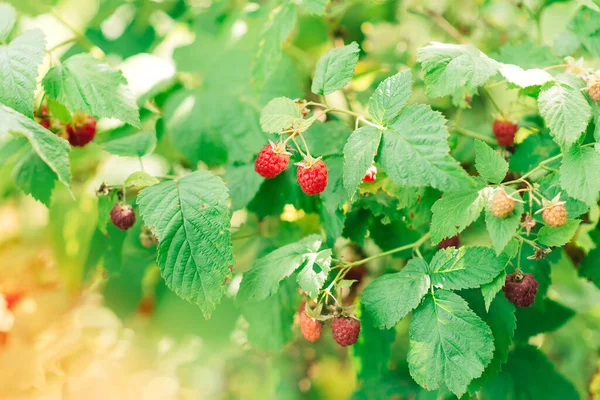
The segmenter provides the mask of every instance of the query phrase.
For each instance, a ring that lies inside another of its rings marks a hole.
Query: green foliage
[[[479,174],[484,178],[493,183],[500,183],[505,177],[509,167],[507,162],[495,151],[486,144],[480,140],[475,140],[475,145],[476,157],[475,166]]]
[[[392,121],[407,104],[411,94],[412,76],[410,70],[406,70],[388,78],[381,82],[369,100],[369,112],[376,122],[382,124],[386,124]]]
[[[344,186],[349,196],[353,196],[361,182],[368,168],[372,165],[382,137],[382,131],[376,128],[369,126],[365,126],[354,131],[350,136],[344,148],[344,170],[343,174]]]
[[[320,58],[316,68],[311,89],[313,93],[321,95],[329,94],[344,87],[351,79],[356,65],[358,61],[359,46],[354,42],[346,46],[340,48],[332,49]]]
[[[452,237],[461,232],[477,219],[486,205],[486,200],[482,193],[475,189],[472,189],[459,192],[452,192],[444,194],[432,207],[432,216],[431,229],[432,241],[436,244],[446,238]]]

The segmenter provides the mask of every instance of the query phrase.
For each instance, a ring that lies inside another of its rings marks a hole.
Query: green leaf
[[[15,25],[17,17],[15,9],[9,4],[5,3],[0,3],[0,42],[7,42],[10,35]]]
[[[315,123],[306,131],[305,136],[310,149],[313,154],[323,157],[338,155],[348,140],[352,132],[345,122],[332,120],[325,123]]]
[[[510,379],[509,383],[504,382],[500,387],[502,391],[501,398],[508,398],[516,400],[536,400],[559,399],[579,399],[580,395],[572,383],[556,370],[554,364],[538,349],[531,345],[518,346],[510,353],[507,364],[504,368]]]
[[[326,279],[329,272],[332,259],[332,253],[331,249],[326,249],[318,253],[314,253],[307,256],[307,260],[304,266],[298,274],[297,280],[299,285],[311,298],[316,299]]]
[[[481,376],[473,381],[469,386],[469,392],[474,393],[498,375],[502,369],[502,365],[505,364],[508,358],[509,350],[513,342],[514,331],[516,327],[515,308],[502,294],[495,297],[492,302],[491,307],[485,306],[480,294],[475,290],[460,292],[468,302],[470,307],[491,329],[494,340],[494,357]]]
[[[600,154],[592,148],[587,147],[583,148],[575,147],[569,151],[565,152],[560,169],[560,185],[566,191],[569,196],[582,201],[591,207],[597,202],[600,189]]]
[[[112,154],[121,156],[142,157],[152,153],[154,151],[157,142],[156,135],[153,131],[141,131],[131,135],[125,136],[104,142],[103,145],[104,150]]]
[[[262,110],[260,117],[260,122],[262,130],[268,133],[279,133],[293,126],[298,120],[302,118],[300,110],[297,104],[291,99],[284,97],[272,99]]]
[[[311,91],[316,94],[321,95],[326,95],[342,88],[351,80],[356,65],[359,57],[359,45],[355,42],[343,47],[332,49],[320,58],[317,64],[315,73],[312,84]]]
[[[422,259],[417,258],[410,260],[400,272],[384,275],[376,279],[365,288],[361,296],[361,302],[372,319],[374,326],[380,329],[388,329],[393,327],[409,312],[419,305],[424,295],[428,292],[430,285],[430,279],[427,273],[428,267],[426,262]]]
[[[540,294],[538,291],[536,300],[532,306],[524,308],[517,308],[516,314],[517,318],[517,329],[515,335],[516,340],[526,341],[531,337],[542,333],[555,331],[562,326],[575,315],[575,311],[559,303],[547,298],[539,298]]]
[[[579,220],[568,220],[566,224],[560,227],[554,227],[546,225],[542,227],[538,233],[538,240],[540,244],[552,247],[560,247],[570,242],[577,230],[581,221]]]
[[[510,43],[503,46],[500,51],[500,54],[497,60],[503,63],[517,65],[524,69],[543,68],[560,64],[562,60],[555,55],[550,47],[537,45],[530,40],[523,41],[525,42]]]
[[[489,202],[485,214],[486,227],[491,238],[493,247],[498,255],[503,251],[505,247],[519,228],[522,214],[523,214],[524,208],[523,204],[517,202],[514,209],[511,214],[504,218],[498,218],[494,216],[491,210],[491,205]]]
[[[326,189],[321,195],[324,205],[328,212],[333,213],[347,202],[348,198],[348,194],[344,188],[343,175],[343,169],[344,159],[340,156],[333,157],[329,157],[325,162],[328,169],[328,183]]]
[[[493,183],[500,183],[505,177],[508,170],[508,164],[500,154],[494,150],[487,144],[480,140],[476,139],[475,144],[476,157],[475,166],[480,175],[487,180]]]
[[[412,76],[410,70],[404,70],[395,75],[388,78],[379,84],[376,90],[369,99],[369,112],[376,122],[382,124],[386,124],[392,121],[408,103],[411,93]]]
[[[496,256],[495,252],[491,249],[487,247],[478,246],[472,247],[449,248],[437,251],[430,263],[429,270],[432,286],[450,290],[456,290],[479,287],[484,284],[491,282],[504,268],[504,263],[502,259]]]
[[[222,298],[225,288],[225,282],[231,275],[230,269],[234,261],[231,247],[230,230],[231,213],[228,207],[228,191],[222,180],[208,171],[198,170],[176,181],[168,181],[145,189],[138,195],[137,200],[144,223],[151,228],[159,240],[158,255],[158,264],[168,287],[185,300],[197,304],[207,319]]]
[[[128,89],[126,80],[120,71],[114,70],[108,65],[87,54],[79,54],[69,58],[60,66],[56,66],[49,70],[42,82],[48,97],[65,105],[72,111],[81,111],[98,118],[104,117],[109,118],[115,118],[134,126],[139,127],[140,123],[138,107],[132,92]]]
[[[25,32],[13,40],[7,45],[0,45],[0,80],[2,83],[2,89],[0,92],[0,103],[12,108],[17,111],[29,117],[33,117],[34,103],[34,93],[37,83],[38,69],[43,60],[45,44],[45,37],[43,33],[40,29],[33,29]],[[2,10],[0,10],[0,15],[2,15]]]
[[[157,178],[143,171],[136,171],[128,176],[124,182],[124,186],[132,187],[143,188],[159,184],[161,182]]]
[[[484,299],[485,307],[486,311],[489,311],[491,305],[495,298],[497,294],[502,288],[504,286],[507,274],[505,270],[502,270],[499,275],[490,282],[482,285],[481,290]]]
[[[244,318],[248,323],[248,340],[251,345],[262,351],[271,352],[276,352],[292,339],[293,335],[292,327],[294,322],[294,316],[297,310],[298,304],[298,294],[297,285],[294,279],[291,277],[282,282],[280,290],[274,295],[266,298],[260,301],[249,302],[242,305],[242,311]]]
[[[587,6],[581,6],[569,25],[569,30],[575,33],[585,48],[591,53],[596,56],[600,56],[600,12]]]
[[[355,193],[363,178],[368,168],[372,165],[380,143],[382,135],[382,131],[370,126],[365,126],[356,130],[352,133],[343,149],[344,155],[344,164],[343,173],[344,187],[351,198]]]
[[[13,170],[13,178],[20,189],[27,194],[32,195],[35,199],[48,206],[50,204],[51,196],[57,176],[55,172],[46,164],[31,147],[25,153],[20,156]]]
[[[258,192],[265,179],[256,172],[253,164],[251,164],[233,167],[228,167],[226,171],[225,177],[231,198],[232,202],[232,206],[231,207],[233,211],[239,210],[245,207],[255,196]]]
[[[560,149],[548,134],[542,133],[537,134],[531,134],[521,143],[517,147],[515,152],[510,158],[510,170],[524,174],[536,167],[539,163],[560,153]],[[548,165],[553,167],[553,164]]]
[[[591,115],[591,108],[581,91],[563,83],[549,83],[544,85],[538,99],[539,110],[549,128],[554,139],[560,146],[568,149],[573,143],[577,142],[581,135],[585,130]]]
[[[68,109],[65,106],[58,102],[49,98],[46,98],[46,102],[48,106],[48,111],[50,115],[58,120],[63,123],[68,123],[72,122],[72,116]]]
[[[432,207],[432,216],[431,229],[432,241],[435,245],[446,238],[452,237],[461,232],[478,218],[486,204],[485,198],[481,192],[474,189],[458,192],[445,193]]]
[[[329,1],[330,0],[296,0],[296,4],[303,9],[308,12],[312,14],[319,15],[324,15],[326,7]]]
[[[408,362],[411,375],[418,384],[430,390],[434,390],[445,384],[459,398],[465,393],[470,382],[481,375],[493,357],[494,345],[490,328],[471,310],[463,299],[454,293],[444,290],[436,290],[434,294],[427,295],[422,303],[413,313],[409,334],[410,340],[408,358]]]
[[[321,244],[321,239],[319,235],[311,235],[306,237],[298,242],[283,246],[263,257],[255,261],[252,268],[244,274],[238,294],[238,300],[243,302],[251,300],[261,300],[276,293],[282,280],[289,276],[308,260],[316,254]]]
[[[383,142],[381,149],[380,161],[389,177],[398,184],[409,186],[430,186],[443,191],[459,190],[465,187],[468,181],[468,175],[449,154],[449,146],[447,140],[449,135],[445,119],[441,113],[434,111],[427,105],[418,104],[407,107],[383,134]]]
[[[425,74],[426,94],[431,97],[439,97],[452,95],[461,99],[466,94],[471,94],[475,92],[476,88],[482,85],[497,73],[500,64],[487,56],[471,45],[461,45],[434,43],[418,50],[417,61],[421,62],[423,70]]]
[[[71,176],[69,164],[69,155],[70,147],[67,141],[58,137],[51,132],[45,129],[35,121],[7,107],[0,104],[0,138],[10,133],[25,137],[35,152],[39,157],[54,173],[59,180],[69,188],[71,183]],[[46,179],[50,177],[49,174],[45,174]],[[39,165],[34,168],[39,171]],[[34,157],[30,160],[37,162]]]

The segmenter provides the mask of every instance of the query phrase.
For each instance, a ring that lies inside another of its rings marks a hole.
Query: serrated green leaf
[[[72,122],[72,115],[64,105],[50,98],[46,98],[46,102],[48,107],[48,113],[53,117],[57,119],[63,123],[68,123]]]
[[[332,252],[330,248],[316,253],[309,254],[305,264],[298,274],[297,280],[299,285],[311,298],[316,299],[326,279],[329,272],[332,259]]]
[[[591,116],[591,108],[581,91],[563,83],[549,83],[544,85],[538,99],[539,110],[550,130],[550,132],[554,139],[560,146],[568,149],[571,145],[578,141],[587,126]]]
[[[344,147],[344,162],[343,175],[344,187],[351,198],[355,193],[363,178],[368,168],[372,165],[380,143],[382,135],[382,131],[370,126],[365,126],[353,131]]]
[[[136,171],[128,176],[124,182],[124,186],[143,188],[159,184],[161,182],[157,178],[143,171]]]
[[[35,152],[44,163],[55,173],[59,180],[69,188],[71,183],[71,176],[69,162],[69,156],[70,146],[65,140],[60,138],[44,128],[36,122],[19,113],[12,109],[0,104],[0,137],[11,133],[25,137]],[[48,173],[45,178],[49,178]]]
[[[409,312],[419,305],[424,295],[428,292],[430,285],[430,279],[427,273],[428,267],[426,262],[422,259],[411,259],[400,272],[384,275],[376,279],[365,288],[361,296],[361,302],[371,317],[374,325],[380,329],[388,329],[393,327]]]
[[[567,223],[560,227],[554,227],[547,225],[543,226],[538,233],[538,240],[540,244],[552,247],[560,247],[570,242],[577,230],[581,221],[579,220],[568,220]]]
[[[471,45],[459,45],[439,43],[434,43],[418,50],[417,60],[422,64],[422,68],[425,73],[426,94],[431,97],[438,97],[452,95],[456,98],[462,98],[466,94],[473,93],[475,89],[483,84],[497,73],[500,64],[487,56]]]
[[[523,214],[524,208],[523,204],[517,202],[514,209],[511,214],[510,214],[504,218],[498,218],[492,214],[490,203],[486,208],[485,219],[488,232],[492,240],[492,244],[497,254],[501,254],[505,247],[519,228],[522,214]]]
[[[207,319],[222,298],[225,288],[225,280],[232,276],[230,269],[234,261],[231,247],[230,230],[231,213],[228,207],[228,191],[222,180],[208,171],[198,170],[176,181],[168,181],[142,190],[138,196],[137,200],[144,223],[151,228],[159,240],[158,255],[158,264],[168,287],[185,300],[197,304]]]
[[[475,144],[476,157],[475,166],[479,174],[484,178],[493,183],[500,183],[505,177],[508,170],[508,163],[501,157],[499,153],[494,150],[487,144],[480,140],[476,139]]]
[[[34,101],[34,93],[37,83],[38,69],[43,60],[45,44],[45,34],[39,29],[26,31],[6,45],[0,44],[0,80],[2,83],[2,89],[0,92],[0,103],[12,108],[17,111],[31,118],[33,117]]]
[[[592,148],[580,148],[574,147],[570,151],[565,152],[560,169],[560,185],[566,191],[569,196],[582,201],[591,207],[597,202],[600,191],[600,154]]]
[[[351,79],[359,57],[359,45],[355,42],[343,47],[332,49],[320,58],[317,64],[316,69],[311,88],[312,92],[319,95],[326,95],[344,87]]]
[[[329,157],[325,162],[328,169],[328,183],[326,189],[321,195],[324,205],[328,212],[333,213],[344,205],[348,199],[348,194],[344,188],[343,175],[344,158],[340,156],[336,156],[334,157]]]
[[[31,147],[25,153],[20,156],[13,170],[13,178],[20,189],[45,205],[49,206],[52,192],[58,175],[46,164]]]
[[[433,111],[429,106],[420,104],[408,106],[383,134],[380,158],[380,162],[390,178],[398,184],[409,186],[430,186],[443,191],[449,191],[461,189],[468,185],[468,177],[466,173],[460,166],[449,154],[449,146],[447,140],[449,135],[445,119],[441,113]]]
[[[228,167],[226,171],[225,177],[231,198],[232,202],[232,210],[235,211],[244,208],[254,197],[258,192],[265,179],[256,172],[253,164],[232,167]]]
[[[412,74],[410,70],[404,70],[393,76],[392,76],[381,82],[369,100],[369,113],[379,124],[386,124],[392,121],[407,104],[411,95]]]
[[[481,287],[479,286],[491,282],[505,267],[502,259],[496,256],[493,250],[487,247],[478,246],[476,247],[469,247],[451,248],[440,250],[436,253],[430,263],[429,272],[431,280],[431,284],[435,287],[451,290],[456,290]]]
[[[261,300],[276,293],[282,280],[289,276],[308,260],[310,256],[316,254],[321,244],[321,238],[317,235],[310,235],[298,242],[283,246],[263,257],[255,261],[252,268],[244,274],[237,297],[242,302],[253,300]]]
[[[481,375],[493,357],[494,347],[491,330],[474,312],[470,310],[467,304],[460,296],[445,290],[437,290],[432,294],[427,295],[422,303],[413,313],[409,334],[410,340],[408,358],[408,362],[411,375],[418,384],[430,390],[434,390],[445,384],[458,398],[465,393],[470,382]]]
[[[329,0],[295,0],[299,7],[312,14],[321,15],[325,14],[325,10]]]
[[[484,299],[485,307],[486,311],[489,311],[491,304],[495,299],[497,294],[502,288],[504,286],[507,274],[505,270],[502,270],[499,275],[490,282],[482,285],[481,290]]]
[[[516,328],[515,307],[505,298],[503,294],[496,296],[492,303],[491,307],[485,307],[480,294],[475,290],[461,292],[461,294],[468,302],[470,307],[491,329],[494,340],[494,357],[481,376],[473,381],[469,386],[469,392],[474,393],[479,390],[482,386],[494,379],[500,373],[503,364],[505,364],[508,358],[509,350],[513,342],[514,332]]]
[[[120,71],[114,70],[108,65],[87,54],[79,54],[69,58],[60,66],[56,66],[49,70],[42,82],[47,96],[65,105],[72,111],[81,111],[98,118],[104,117],[109,118],[115,118],[134,126],[139,127],[140,122],[138,106],[132,93],[127,86],[127,82]]]
[[[431,229],[432,241],[435,245],[446,238],[452,237],[461,232],[478,218],[486,204],[485,197],[477,190],[473,189],[459,192],[455,192],[445,193],[432,207],[432,216]]]
[[[17,17],[15,9],[11,5],[7,3],[0,3],[0,42],[4,42],[8,41],[8,39],[15,25]]]
[[[154,151],[157,142],[156,135],[153,131],[141,131],[134,134],[110,140],[110,139],[102,144],[105,151],[119,156],[142,157],[150,154]]]
[[[300,110],[297,104],[291,99],[284,97],[272,99],[262,110],[260,117],[260,122],[262,130],[268,133],[278,133],[291,127],[295,123],[302,118]]]

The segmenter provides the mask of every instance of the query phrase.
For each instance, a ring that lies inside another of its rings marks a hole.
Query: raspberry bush
[[[221,374],[199,391],[210,398],[470,398],[561,399],[596,398],[599,394],[597,301],[600,287],[599,218],[600,166],[600,10],[572,1],[502,2],[423,2],[327,0],[227,1],[101,1],[95,17],[83,17],[65,1],[0,2],[0,185],[3,203],[43,222],[30,223],[27,239],[50,252],[70,293],[96,291],[124,322],[133,315],[146,321],[152,331],[201,336],[207,364]],[[0,356],[19,322],[18,305],[25,303],[32,279],[6,289],[0,279]],[[54,24],[36,28],[45,17]],[[208,389],[221,384],[218,395]]]

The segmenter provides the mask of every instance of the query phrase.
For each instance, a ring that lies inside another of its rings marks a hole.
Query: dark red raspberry
[[[369,167],[366,173],[363,178],[363,182],[373,182],[376,180],[377,168],[373,165],[370,167]]]
[[[443,240],[439,243],[438,244],[438,248],[441,249],[445,249],[450,247],[454,247],[456,248],[460,247],[460,240],[459,235],[455,235],[455,236],[450,237]]]
[[[507,147],[513,146],[514,142],[515,135],[518,129],[518,124],[508,120],[496,119],[493,124],[493,132],[497,139],[499,145]]]
[[[48,108],[46,104],[44,104],[36,113],[35,118],[36,116],[36,121],[42,126],[47,129],[49,129],[51,125],[51,122],[49,113]]]
[[[528,307],[532,305],[535,300],[535,296],[538,288],[538,282],[532,274],[525,274],[514,272],[507,276],[505,282],[503,289],[506,298],[517,307]]]
[[[357,341],[360,331],[360,321],[357,319],[349,317],[338,317],[334,318],[331,324],[332,331],[332,335],[335,341],[340,345],[345,347],[346,346],[353,345]]]
[[[311,342],[315,342],[319,339],[321,335],[323,330],[323,326],[322,322],[316,319],[309,317],[305,312],[303,308],[299,313],[300,326],[302,335],[305,339]]]
[[[122,230],[127,230],[134,225],[136,218],[135,213],[132,207],[128,205],[115,204],[111,210],[110,215],[112,223],[118,228]]]
[[[76,114],[73,118],[73,122],[66,125],[66,131],[68,140],[71,145],[77,147],[83,147],[93,140],[96,134],[96,120],[92,116],[83,114]]]
[[[308,159],[310,160],[298,163],[297,176],[298,182],[302,190],[309,196],[321,193],[325,190],[328,180],[328,172],[326,164],[321,159]]]
[[[254,164],[255,170],[258,174],[266,178],[273,178],[287,168],[290,156],[281,142],[277,144],[272,142],[267,145],[260,151]]]

